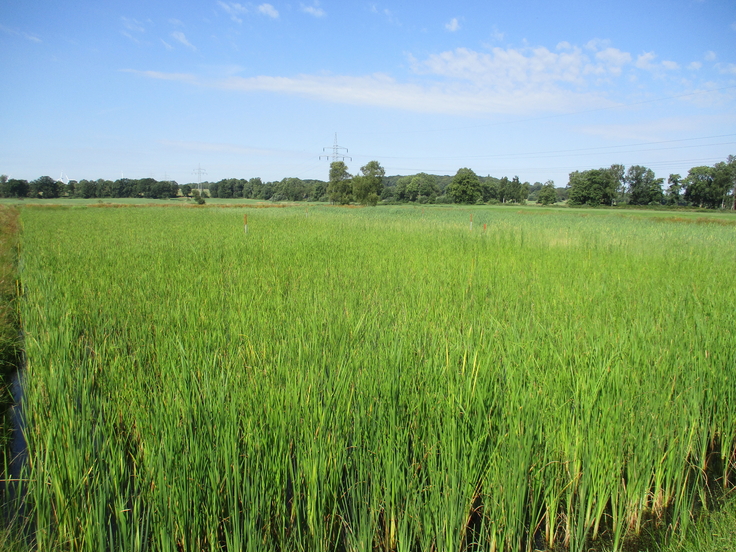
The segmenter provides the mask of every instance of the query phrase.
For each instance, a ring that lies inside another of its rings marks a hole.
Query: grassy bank
[[[509,209],[408,208],[348,209],[314,206],[307,214],[303,208],[249,210],[249,232],[244,235],[240,209],[23,209],[23,317],[29,363],[28,401],[30,498],[40,549],[62,545],[71,550],[519,550],[543,543],[558,550],[621,549],[655,527],[685,530],[732,476],[736,418],[735,249],[732,226],[541,210],[535,216]]]

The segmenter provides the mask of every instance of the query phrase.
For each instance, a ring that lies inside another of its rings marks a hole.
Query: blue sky
[[[329,161],[319,158],[326,146],[329,154],[336,132],[339,144],[349,149],[348,168],[354,173],[369,160],[378,160],[389,174],[453,174],[463,166],[483,176],[518,176],[523,180],[566,184],[569,172],[617,164],[649,166],[664,179],[673,172],[685,175],[691,166],[711,165],[736,152],[736,2],[696,0],[598,2],[594,1],[382,2],[307,0],[301,2],[189,1],[67,2],[3,0],[0,11],[0,173],[29,180],[45,174],[73,178],[170,178],[182,183],[196,181],[193,169],[201,165],[210,181],[230,177],[276,180],[289,176],[327,179]]]

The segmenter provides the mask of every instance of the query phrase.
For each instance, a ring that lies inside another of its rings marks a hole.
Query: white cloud
[[[326,12],[319,6],[319,2],[314,2],[314,4],[310,6],[306,6],[303,4],[301,4],[301,11],[308,14],[318,18],[326,16]]]
[[[704,56],[704,60],[707,61],[715,61],[717,56],[716,56],[715,52],[711,51],[707,51]]]
[[[613,105],[598,94],[573,91],[557,84],[583,81],[581,75],[585,70],[585,61],[570,58],[581,54],[577,50],[572,54],[553,54],[542,48],[522,53],[511,50],[500,50],[494,54],[480,54],[467,50],[447,52],[421,62],[410,58],[414,66],[430,77],[422,82],[400,82],[387,75],[378,73],[364,76],[324,75],[299,75],[290,77],[268,76],[242,77],[232,76],[216,80],[200,78],[190,74],[169,74],[150,71],[133,73],[149,78],[172,80],[202,86],[246,92],[258,91],[300,96],[322,101],[354,105],[367,105],[418,112],[471,115],[501,113],[508,114],[575,111]],[[432,77],[447,77],[442,82]],[[544,67],[551,61],[552,67]]]
[[[362,77],[301,75],[296,77],[275,77],[263,76],[248,78],[235,77],[216,83],[221,88],[244,91],[265,91],[303,96],[324,101],[357,105],[368,105],[422,112],[470,115],[484,113],[525,113],[545,111],[561,111],[609,104],[593,95],[570,93],[556,89],[500,90],[455,85],[424,85],[398,82],[386,75],[375,74]]]
[[[131,73],[137,75],[160,80],[174,81],[183,82],[191,84],[199,84],[198,78],[194,75],[186,73],[167,73],[155,71],[142,71],[130,69],[122,69],[121,72]]]
[[[596,53],[595,58],[599,61],[606,71],[615,76],[620,76],[623,66],[631,62],[632,60],[631,54],[612,47],[609,47]]]
[[[693,61],[695,62],[691,62],[687,67],[688,69],[693,70],[698,70],[702,67],[702,63],[698,61]]]
[[[161,41],[166,49],[170,51],[171,51],[174,49],[173,46],[172,46],[162,39],[161,40]]]
[[[736,64],[730,63],[726,64],[718,63],[720,64],[716,64],[716,66],[720,73],[725,74],[729,74],[736,75]]]
[[[676,70],[680,69],[680,68],[679,64],[673,61],[670,61],[666,60],[662,62],[662,66],[667,70]]]
[[[196,51],[196,47],[191,44],[187,39],[183,32],[175,31],[170,34],[170,36],[185,46],[195,51]]]
[[[504,33],[499,31],[496,26],[493,26],[491,32],[491,37],[493,41],[499,42],[503,40],[505,35]]]
[[[271,18],[275,19],[279,17],[279,13],[271,4],[265,3],[257,7],[258,12]]]
[[[619,76],[623,65],[631,61],[631,55],[611,47],[597,53],[593,62],[581,49],[566,43],[558,45],[559,52],[552,52],[543,47],[514,49],[493,48],[487,53],[463,48],[432,55],[422,62],[411,59],[414,72],[480,83],[498,88],[506,88],[551,86],[561,83],[582,86],[587,84],[586,75],[595,75],[600,78],[608,75]]]
[[[178,19],[172,18],[167,21],[172,25],[177,26],[182,26],[184,25],[182,21]]]
[[[241,15],[248,13],[248,9],[244,6],[238,3],[226,3],[220,0],[216,3],[229,15],[234,22],[238,23],[242,23]]]
[[[449,22],[445,24],[445,29],[451,32],[455,32],[459,30],[460,28],[460,24],[457,18],[452,18]]]
[[[584,47],[589,50],[596,51],[603,49],[608,48],[610,44],[610,40],[604,39],[596,39],[598,38],[590,40],[588,43],[586,43]]]
[[[637,68],[645,70],[652,70],[654,67],[653,62],[656,56],[653,52],[647,52],[638,56],[635,65]]]

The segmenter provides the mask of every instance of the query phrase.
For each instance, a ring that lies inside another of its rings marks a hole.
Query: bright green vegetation
[[[353,209],[322,207],[249,210],[249,234],[243,235],[243,209],[24,209],[22,317],[28,358],[29,500],[40,550],[293,550],[398,551],[525,550],[545,541],[557,550],[622,549],[625,541],[657,525],[687,530],[693,515],[711,506],[733,472],[736,425],[736,244],[733,225],[682,223],[569,211],[437,208]]]
[[[736,500],[732,498],[723,509],[710,513],[699,520],[697,524],[693,524],[686,539],[681,542],[677,541],[665,546],[651,548],[651,552],[733,552],[736,541]]]

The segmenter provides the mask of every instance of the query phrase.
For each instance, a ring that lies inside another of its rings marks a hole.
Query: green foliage
[[[352,187],[352,192],[353,196],[358,203],[375,206],[380,198],[384,188],[383,179],[385,176],[385,171],[378,161],[371,161],[360,169],[362,174],[353,178]]]
[[[352,177],[348,172],[347,167],[344,162],[340,161],[331,162],[329,176],[329,182],[327,188],[327,194],[331,203],[342,204],[349,204],[352,200]]]
[[[206,202],[204,198],[200,193],[198,189],[193,189],[191,193],[192,197],[197,204],[200,205],[204,205]]]
[[[448,188],[447,193],[452,198],[455,203],[475,204],[478,199],[482,197],[480,181],[476,174],[470,168],[461,168],[457,172]]]
[[[733,227],[559,211],[528,216],[529,209],[473,208],[475,230],[468,231],[468,208],[403,207],[374,209],[290,208],[249,210],[249,235],[242,233],[243,209],[24,209],[22,243],[25,296],[21,303],[30,371],[26,391],[30,461],[27,468],[29,514],[38,529],[36,549],[153,551],[186,550],[465,550],[467,542],[485,550],[517,550],[542,530],[548,549],[588,550],[607,542],[617,551],[651,519],[682,528],[704,501],[706,474],[732,479],[736,416],[734,313],[736,309]],[[185,247],[171,248],[170,235],[186,235]],[[722,448],[708,450],[716,436]]]
[[[712,167],[705,166],[695,167],[690,170],[684,182],[686,188],[684,196],[686,200],[699,207],[718,208],[731,207],[731,202],[727,205],[728,194],[736,193],[736,160],[730,155],[727,163],[721,162]]]
[[[33,197],[43,198],[47,199],[52,198],[58,198],[60,190],[59,182],[48,176],[43,176],[29,183],[29,194]]]
[[[569,182],[570,189],[569,194],[568,203],[572,205],[589,205],[593,206],[604,205],[612,205],[615,200],[619,186],[619,176],[620,172],[619,167],[614,165],[609,169],[594,169],[581,172],[576,171],[570,173]]]
[[[538,193],[537,203],[545,205],[553,204],[557,202],[557,193],[553,181],[549,180],[543,185],[541,187]]]
[[[633,165],[627,170],[624,180],[628,187],[629,203],[633,205],[638,205],[661,204],[664,198],[662,187],[663,178],[655,178],[654,172],[651,169],[637,165]]]
[[[674,206],[681,205],[684,200],[682,197],[683,184],[681,175],[677,174],[670,174],[668,178],[668,188],[666,194],[666,201],[667,205]]]

